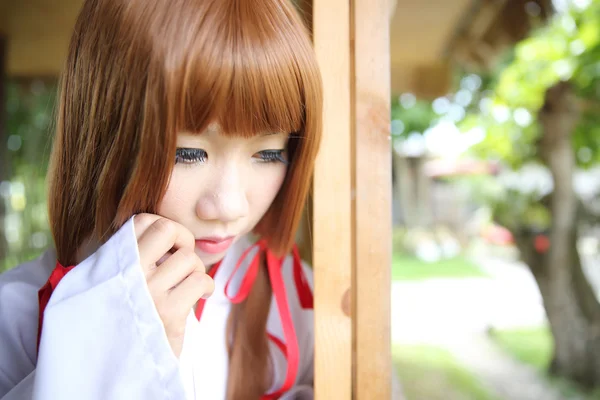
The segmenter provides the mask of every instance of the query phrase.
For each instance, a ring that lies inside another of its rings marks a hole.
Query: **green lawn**
[[[460,257],[428,263],[420,260],[413,256],[394,252],[392,262],[392,280],[398,281],[403,280],[423,280],[433,278],[453,278],[476,277],[487,277],[487,275],[473,263],[461,257]]]
[[[404,345],[394,345],[393,350],[393,359],[407,400],[500,400],[490,394],[486,388],[480,384],[476,377],[458,363],[448,351],[431,346],[419,345],[412,346]]]
[[[548,327],[539,327],[537,328],[528,328],[520,329],[495,331],[491,334],[491,338],[506,352],[518,360],[524,363],[532,366],[539,370],[541,374],[545,375],[552,356],[553,339]],[[600,400],[600,390],[585,395],[572,384],[564,380],[548,377],[547,379],[561,391],[566,399],[575,399]]]
[[[537,328],[528,328],[520,329],[495,331],[491,334],[491,338],[505,351],[518,360],[526,364],[533,366],[540,371],[544,372],[549,364],[551,357],[553,344],[551,335],[549,331],[546,327],[541,327]]]

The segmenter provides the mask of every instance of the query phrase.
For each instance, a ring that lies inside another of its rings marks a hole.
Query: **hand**
[[[214,289],[214,280],[206,274],[205,266],[195,252],[195,239],[192,233],[180,224],[157,215],[149,214],[139,214],[134,217],[134,224],[141,264],[149,290],[159,315],[163,323],[168,340],[176,358],[181,354],[187,317],[190,311],[199,299],[209,297]]]

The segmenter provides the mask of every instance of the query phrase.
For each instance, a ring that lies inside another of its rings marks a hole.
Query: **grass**
[[[393,349],[393,359],[405,395],[407,400],[500,400],[495,397],[480,383],[476,377],[458,363],[448,351],[431,346],[421,345],[396,345]]]
[[[590,393],[583,393],[577,386],[563,379],[551,377],[547,375],[547,369],[552,357],[553,345],[553,339],[549,329],[545,326],[540,327],[493,331],[491,337],[499,347],[516,359],[535,368],[568,399],[573,399],[600,400],[600,389]]]
[[[458,257],[429,263],[420,260],[416,257],[396,252],[394,252],[392,262],[392,280],[396,281],[415,280],[422,280],[434,278],[454,278],[477,277],[487,277],[487,275],[473,263],[461,257]]]
[[[521,362],[532,366],[541,372],[545,372],[551,360],[553,341],[552,337],[549,331],[546,327],[538,327],[534,328],[525,328],[519,329],[494,331],[491,336],[494,341],[506,352]]]

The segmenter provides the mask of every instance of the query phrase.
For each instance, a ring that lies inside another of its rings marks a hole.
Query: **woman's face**
[[[267,133],[250,138],[228,137],[222,134],[218,125],[214,124],[200,135],[180,133],[177,139],[176,165],[174,167],[166,193],[158,207],[158,214],[181,224],[191,231],[196,239],[196,252],[207,267],[212,265],[222,259],[233,242],[253,229],[271,205],[282,185],[287,169],[287,133]]]

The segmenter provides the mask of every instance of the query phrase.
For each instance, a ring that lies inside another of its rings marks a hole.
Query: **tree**
[[[36,256],[51,243],[47,218],[46,193],[45,176],[49,157],[52,132],[52,124],[56,91],[56,83],[39,81],[23,82],[7,81],[6,90],[6,141],[0,143],[4,153],[8,155],[9,172],[7,182],[0,186],[0,200],[6,208],[7,230],[0,229],[0,233],[8,244],[7,253],[0,260],[0,272]]]
[[[532,164],[544,166],[551,175],[551,189],[523,191],[517,188],[493,191],[489,197],[493,207],[495,219],[511,231],[524,261],[530,268],[540,289],[555,345],[550,372],[589,387],[600,386],[600,304],[584,273],[577,247],[582,215],[586,215],[586,207],[574,190],[574,174],[577,168],[588,168],[600,163],[600,69],[600,0],[573,5],[567,10],[556,15],[549,23],[516,46],[513,59],[499,75],[490,94],[481,102],[481,109],[468,115],[462,123],[462,129],[483,129],[486,138],[472,150],[481,157],[499,159],[516,170]]]

